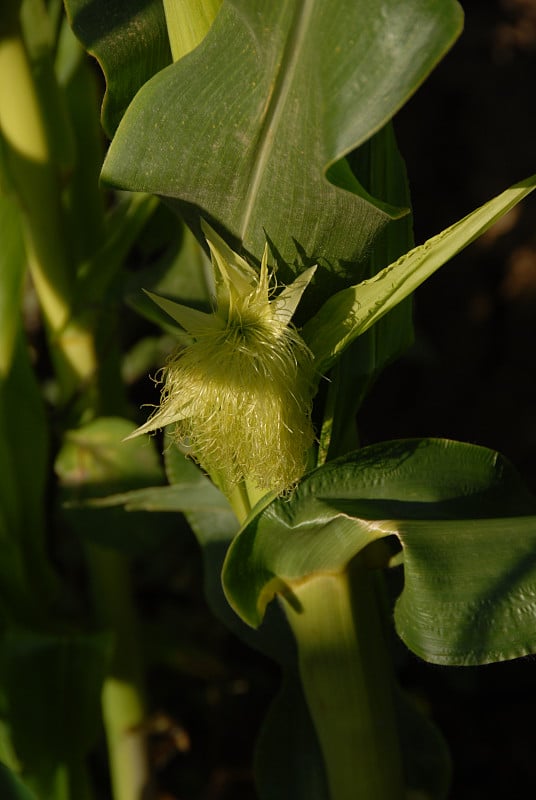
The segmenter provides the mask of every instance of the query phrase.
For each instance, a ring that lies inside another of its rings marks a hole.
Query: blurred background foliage
[[[416,344],[381,375],[360,412],[359,423],[363,445],[384,439],[431,435],[469,441],[501,451],[515,464],[532,490],[536,492],[536,367],[533,354],[536,337],[536,199],[530,198],[419,289],[415,301]],[[395,129],[407,166],[414,208],[415,239],[418,244],[524,175],[534,162],[536,51],[536,2],[532,0],[470,0],[464,4],[466,19],[463,36],[395,119]],[[237,800],[255,797],[249,768],[255,736],[279,679],[273,664],[242,645],[211,617],[199,588],[201,567],[197,545],[185,526],[183,537],[172,536],[154,558],[137,565],[138,598],[152,644],[162,639],[157,632],[172,627],[178,632],[173,650],[148,672],[154,726],[153,745],[162,787],[169,787],[167,797]],[[533,659],[471,668],[444,668],[425,664],[399,646],[398,661],[400,679],[437,723],[450,745],[454,766],[451,800],[474,800],[521,796],[536,782],[534,718],[536,706]],[[135,385],[134,396],[152,394],[150,382]]]
[[[536,488],[536,366],[533,355],[536,338],[536,201],[529,198],[416,292],[414,311],[416,342],[412,349],[382,374],[365,402],[358,421],[364,442],[409,436],[432,435],[468,441],[500,450],[514,463],[533,492]],[[519,177],[535,157],[536,2],[532,0],[470,0],[464,4],[465,31],[435,71],[397,116],[394,125],[407,166],[414,210],[415,240],[419,243],[473,207],[478,197],[487,197]],[[447,670],[425,664],[404,653],[401,657],[401,678],[429,709],[449,743],[454,765],[451,799],[522,797],[536,784],[536,766],[533,759],[535,739],[532,721],[536,712],[533,658],[482,667]]]
[[[381,375],[359,414],[359,424],[363,445],[390,438],[438,436],[473,442],[499,450],[515,464],[532,490],[536,492],[536,366],[533,358],[536,324],[536,200],[531,197],[418,291],[415,303],[416,343]],[[133,574],[143,650],[149,655],[147,678],[151,756],[163,800],[254,800],[251,767],[255,737],[278,682],[277,667],[232,636],[210,611],[203,594],[203,567],[198,545],[185,520],[161,513],[152,525],[160,531],[148,549],[144,524],[132,538]],[[408,170],[414,207],[416,243],[423,241],[533,170],[534,156],[536,53],[536,0],[467,0],[465,30],[460,40],[395,119],[395,129]],[[484,667],[447,669],[422,663],[400,644],[396,655],[401,680],[442,730],[452,750],[454,766],[451,800],[473,800],[523,796],[536,782],[534,717],[536,713],[533,659]],[[132,407],[158,402],[158,393],[145,373],[159,363],[171,346],[169,339],[128,309],[121,309],[121,338],[128,355],[123,370]],[[162,276],[168,259],[173,258],[175,221],[164,208],[158,209],[130,255],[132,304],[145,279],[142,267],[160,259]],[[87,581],[80,545],[60,520],[55,547],[67,581],[75,588]],[[92,755],[92,766],[101,787],[99,798],[106,800],[108,779],[104,746]],[[29,293],[25,316],[35,349],[40,350],[42,334]],[[154,269],[152,287],[203,298],[204,286],[156,287]],[[171,243],[166,252],[159,249],[163,236]]]

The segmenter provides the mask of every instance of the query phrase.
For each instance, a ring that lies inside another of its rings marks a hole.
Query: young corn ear
[[[156,296],[149,295],[191,335],[193,343],[177,350],[162,371],[163,386],[160,406],[146,423],[132,435],[136,435],[169,425],[173,435],[226,492],[245,479],[259,490],[283,492],[294,484],[306,469],[308,451],[315,439],[311,419],[311,410],[315,373],[312,354],[291,323],[291,317],[316,268],[307,270],[273,299],[267,262],[268,251],[265,247],[259,274],[229,248],[208,225],[203,227],[211,251],[215,290],[214,312],[207,314]]]

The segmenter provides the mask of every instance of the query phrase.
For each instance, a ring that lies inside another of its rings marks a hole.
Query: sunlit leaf
[[[536,188],[536,176],[532,176],[508,189],[456,223],[401,257],[370,279],[331,296],[304,328],[302,334],[315,356],[320,371],[328,368],[336,357],[352,341],[371,327],[409,295],[440,267],[489,228],[496,221]]]
[[[509,463],[495,452],[480,447],[454,442],[428,439],[381,443],[330,463],[307,476],[290,499],[274,501],[248,523],[231,545],[224,569],[224,582],[229,600],[245,621],[258,626],[267,604],[276,593],[292,594],[292,587],[314,575],[344,571],[352,558],[369,544],[393,535],[401,542],[405,584],[395,609],[396,628],[408,647],[428,661],[446,664],[472,664],[511,659],[536,651],[536,501],[526,489]]]
[[[431,3],[426,0],[375,2],[368,0],[308,0],[276,0],[268,4],[259,0],[226,0],[205,40],[189,55],[155,75],[136,96],[120,124],[104,166],[103,178],[119,187],[156,193],[174,201],[194,225],[202,215],[224,233],[229,244],[240,242],[255,259],[261,259],[266,236],[281,260],[300,269],[319,262],[318,284],[323,286],[322,268],[338,273],[343,280],[360,278],[354,268],[381,229],[401,212],[369,197],[342,157],[378,131],[420,84],[460,32],[462,17],[457,2]]]

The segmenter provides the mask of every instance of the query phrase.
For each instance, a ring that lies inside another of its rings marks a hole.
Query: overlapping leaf
[[[483,233],[496,221],[536,188],[536,176],[532,176],[506,190],[456,223],[399,258],[370,279],[335,294],[326,301],[320,310],[304,327],[303,336],[315,356],[319,371],[326,370],[347,345],[368,330],[406,298],[440,267]]]
[[[117,186],[160,194],[176,202],[185,215],[195,222],[202,215],[223,232],[230,243],[241,242],[247,252],[259,259],[266,235],[284,262],[307,266],[314,261],[345,278],[360,279],[354,268],[381,229],[400,212],[371,199],[341,157],[377,132],[421,83],[461,30],[461,12],[457,2],[432,3],[426,0],[374,2],[366,0],[276,0],[268,4],[260,0],[227,0],[202,44],[189,55],[155,75],[136,96],[120,124],[104,166],[103,178]]]
[[[150,2],[146,0],[101,0],[68,0],[65,4],[73,30],[80,39],[87,50],[99,59],[107,79],[107,91],[103,108],[102,122],[107,133],[112,136],[127,106],[138,89],[156,72],[172,62],[162,2],[158,0]]]
[[[475,664],[514,658],[536,651],[536,501],[527,491],[509,463],[495,452],[475,446],[438,440],[411,440],[378,444],[325,466],[307,476],[290,500],[275,500],[247,525],[231,545],[224,570],[224,581],[228,599],[249,624],[260,624],[266,605],[276,592],[291,593],[293,584],[307,580],[307,576],[344,570],[352,557],[372,542],[394,534],[402,546],[405,585],[394,612],[398,633],[412,650],[428,661],[446,664]]]

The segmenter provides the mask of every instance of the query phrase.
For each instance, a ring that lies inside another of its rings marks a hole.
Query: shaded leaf
[[[13,198],[0,192],[0,229],[2,233],[0,252],[0,379],[6,376],[10,368],[21,320],[22,287],[26,266],[26,257],[20,211]]]
[[[147,486],[162,482],[163,476],[158,456],[152,441],[147,438],[125,441],[126,437],[135,429],[135,425],[124,419],[112,417],[102,417],[78,428],[66,432],[63,445],[58,455],[55,466],[63,488],[69,490],[70,501],[92,497],[105,496],[121,490]]]
[[[207,479],[206,483],[186,483],[175,486],[153,487],[115,494],[88,502],[88,507],[99,508],[121,505],[128,511],[173,512],[208,512],[233,513],[224,495],[212,484]]]
[[[297,797],[314,798],[318,800],[328,800],[329,792],[323,767],[323,759],[299,678],[293,669],[289,668],[285,672],[281,690],[273,702],[265,719],[256,747],[255,767],[259,796],[263,800],[292,800]],[[450,774],[448,753],[442,737],[433,724],[420,713],[403,693],[396,690],[396,709],[408,787],[415,792],[425,792],[414,797],[425,797],[429,800],[444,800],[447,796]]]
[[[188,228],[178,224],[175,216],[161,204],[146,234],[154,229],[159,248],[163,239],[168,244],[163,254],[150,252],[147,259],[148,266],[134,273],[127,283],[126,302],[139,313],[175,336],[179,340],[186,336],[185,332],[164,312],[150,300],[146,290],[169,298],[177,302],[199,308],[206,311],[210,311],[210,299],[213,293],[212,284],[212,269],[210,260]]]
[[[396,629],[409,648],[426,660],[444,664],[474,664],[515,658],[536,651],[536,503],[506,459],[485,448],[454,442],[424,439],[377,444],[328,464],[306,477],[289,500],[275,500],[247,524],[230,546],[223,573],[226,594],[235,609],[250,624],[259,625],[267,604],[276,592],[292,598],[292,587],[313,575],[343,571],[355,555],[376,540],[395,535],[402,546],[405,585],[395,608]]]
[[[323,758],[304,696],[300,680],[295,669],[287,669],[285,673],[281,689],[272,704],[265,719],[257,742],[255,756],[255,771],[259,796],[260,800],[291,800],[302,797],[312,800],[329,800],[329,792],[323,765]]]
[[[19,331],[10,370],[4,380],[0,380],[0,523],[3,545],[0,578],[2,601],[10,607],[9,613],[18,619],[27,617],[30,607],[40,613],[44,607],[43,596],[49,599],[53,593],[54,580],[46,553],[45,538],[45,495],[48,478],[49,438],[45,409],[40,389],[30,362],[30,355],[25,336]],[[28,585],[34,586],[35,597],[28,593]]]
[[[107,89],[102,112],[102,124],[107,134],[111,137],[120,121],[126,108],[140,87],[154,74],[172,61],[162,3],[156,0],[104,0],[100,2],[93,0],[66,0],[65,6],[72,28],[86,49],[99,60],[107,81]]]
[[[5,800],[37,800],[34,794],[24,785],[20,779],[3,764],[0,764],[0,796]]]
[[[143,436],[134,441],[125,441],[125,437],[136,428],[133,424],[121,418],[98,418],[92,422],[66,433],[63,445],[58,454],[55,465],[61,488],[60,501],[63,505],[62,511],[70,526],[80,537],[103,547],[119,550],[127,554],[139,554],[153,550],[164,539],[174,533],[173,519],[161,514],[156,518],[143,513],[127,514],[123,508],[103,502],[102,507],[94,507],[88,502],[92,499],[101,498],[162,483],[164,479],[162,467],[153,441]]]
[[[100,723],[100,693],[110,655],[110,639],[102,634],[49,634],[12,627],[1,640],[2,681],[6,691],[7,713],[11,735],[17,754],[40,797],[55,797],[53,788],[59,770],[66,767],[79,768],[98,735]]]
[[[363,335],[357,338],[330,371],[324,420],[321,435],[320,462],[340,456],[358,446],[355,423],[356,414],[369,386],[384,366],[413,342],[412,300],[408,297]],[[391,123],[389,124],[352,155],[352,164],[362,178],[367,189],[373,196],[386,198],[391,204],[410,207],[410,200],[405,167],[397,147]],[[393,261],[413,247],[412,218],[409,214],[387,225],[375,241],[374,247],[369,255],[366,277],[371,277],[384,265]]]

